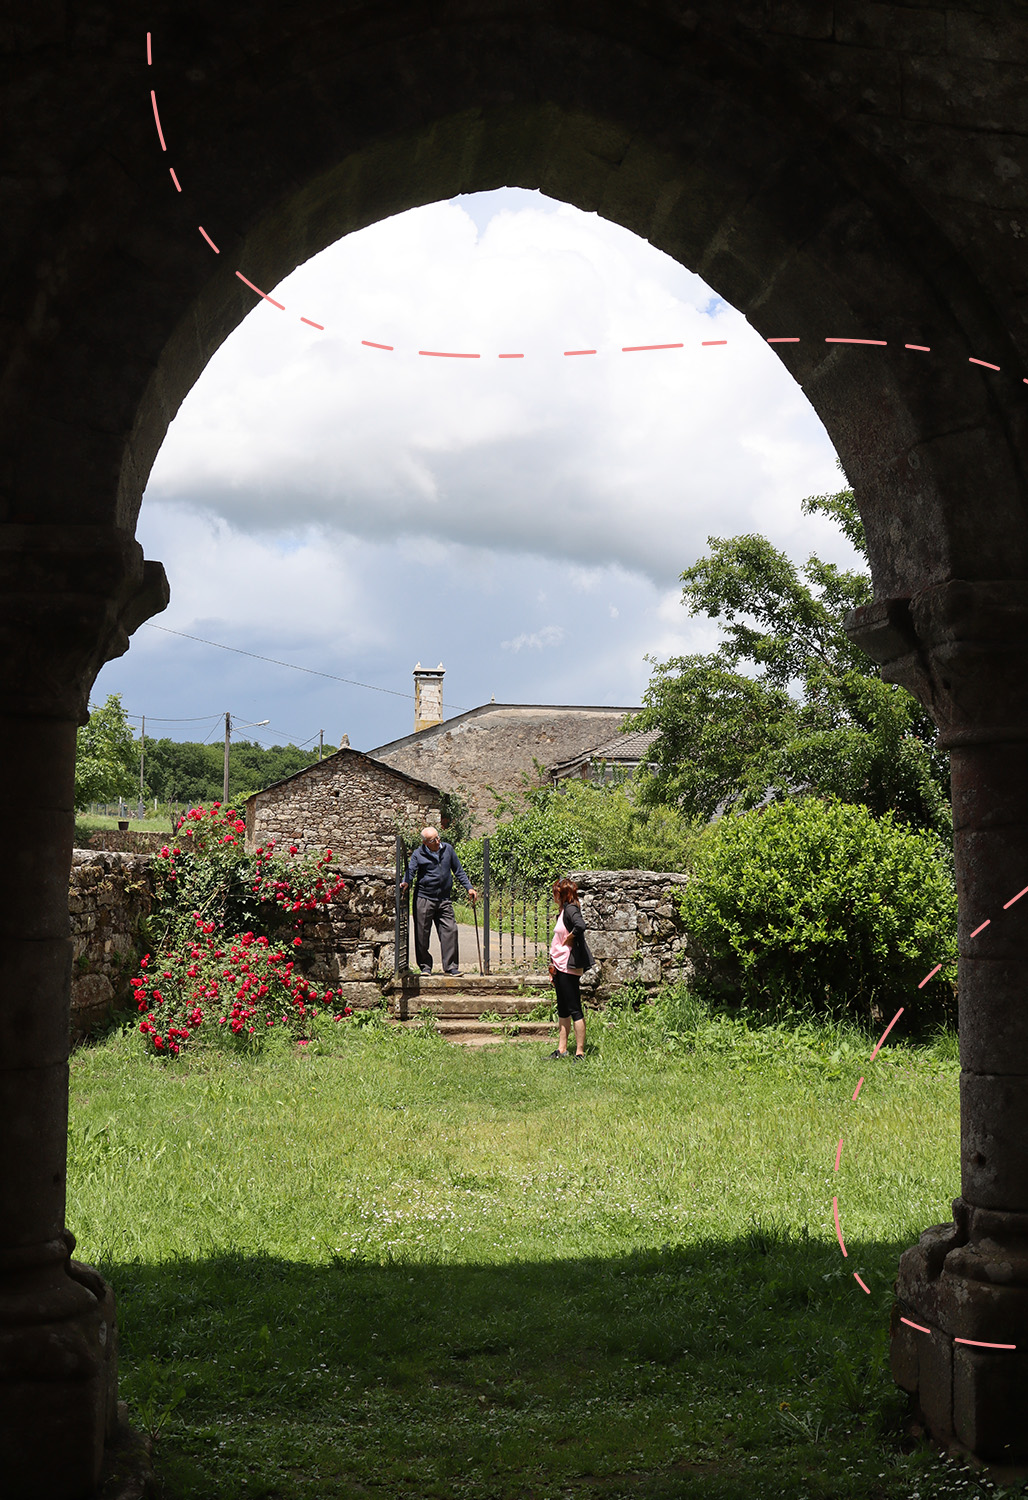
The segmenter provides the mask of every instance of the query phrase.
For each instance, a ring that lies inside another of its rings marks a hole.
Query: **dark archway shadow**
[[[893,1272],[907,1239],[851,1243],[845,1263],[834,1244],[755,1220],[747,1236],[726,1242],[674,1245],[618,1257],[468,1265],[339,1260],[333,1265],[306,1265],[258,1255],[103,1267],[120,1299],[122,1386],[134,1422],[160,1431],[156,1460],[161,1500],[296,1500],[300,1496],[527,1497],[586,1495],[743,1497],[900,1496],[937,1493],[920,1475],[940,1469],[937,1454],[916,1444],[906,1403],[888,1376],[886,1336]],[[877,1291],[869,1298],[853,1282],[854,1269]]]

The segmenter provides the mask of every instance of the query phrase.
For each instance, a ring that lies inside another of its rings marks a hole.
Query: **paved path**
[[[493,931],[490,935],[490,969],[493,973],[523,970],[535,971],[535,958],[546,953],[546,945],[542,941],[537,945],[529,938],[523,955],[523,947],[520,935],[515,938],[515,961],[512,967],[510,959],[510,934],[504,934],[502,965],[498,960],[498,934]],[[478,950],[476,946],[476,931],[473,925],[458,924],[458,952],[461,973],[478,973]],[[433,972],[442,973],[441,957],[437,933],[433,927],[430,943],[430,951],[433,957]],[[413,929],[410,938],[410,961],[414,964]],[[481,943],[483,929],[479,926],[478,935]]]

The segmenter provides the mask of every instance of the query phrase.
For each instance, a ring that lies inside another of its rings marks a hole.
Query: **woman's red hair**
[[[562,905],[578,902],[578,889],[576,884],[567,878],[553,883],[553,897]]]

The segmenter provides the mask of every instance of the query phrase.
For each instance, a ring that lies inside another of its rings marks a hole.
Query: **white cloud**
[[[129,655],[104,667],[95,692],[123,691],[129,711],[167,718],[271,718],[268,741],[349,734],[354,745],[370,749],[413,728],[411,668],[416,660],[445,660],[448,713],[489,701],[637,704],[649,678],[648,653],[660,658],[715,648],[718,626],[683,610],[678,575],[706,550],[706,537],[759,530],[792,556],[821,555],[846,565],[853,554],[828,520],[800,516],[800,498],[840,487],[831,445],[801,392],[760,337],[694,275],[616,225],[519,190],[502,191],[401,214],[345,239],[299,269],[276,290],[286,314],[262,303],[211,360],[172,425],[146,490],[139,531],[148,555],[164,559],[172,582],[172,608],[155,623],[350,680],[335,682],[142,628]],[[419,347],[479,352],[481,360],[447,360],[418,356]],[[683,349],[623,354],[622,345],[682,341]],[[397,346],[392,353],[361,346],[364,337]],[[597,347],[596,356],[564,357],[563,349]],[[321,335],[299,323],[301,314],[327,325]],[[205,725],[169,731],[202,739]],[[728,338],[726,347],[700,347],[705,338]]]
[[[560,644],[564,638],[564,631],[560,626],[548,625],[538,631],[530,633],[523,632],[512,639],[501,642],[501,649],[511,651],[515,653],[526,647],[539,650]]]
[[[495,551],[559,553],[574,565],[571,587],[588,587],[589,571],[615,563],[666,584],[703,548],[707,532],[751,530],[758,520],[774,540],[793,530],[796,500],[808,492],[833,488],[836,478],[831,444],[803,395],[762,339],[697,277],[617,225],[563,206],[545,208],[536,195],[508,195],[527,206],[494,214],[481,234],[459,200],[414,210],[353,234],[298,269],[275,290],[287,313],[261,303],[214,357],[185,402],[153,470],[147,503],[177,500],[203,506],[251,533],[308,525],[372,539],[427,538]],[[475,360],[427,359],[416,351],[439,348],[482,354]],[[624,354],[623,345],[682,341],[683,349]],[[299,323],[301,313],[327,325],[322,335]],[[396,345],[393,353],[362,347],[363,338]],[[565,348],[597,348],[597,356],[564,357]],[[728,338],[727,347],[701,348],[708,337]],[[524,352],[524,360],[499,360],[498,352]]]

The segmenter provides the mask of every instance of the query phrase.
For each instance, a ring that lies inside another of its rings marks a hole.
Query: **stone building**
[[[97,673],[170,598],[161,563],[145,560],[135,532],[144,487],[172,419],[219,344],[298,266],[349,232],[420,205],[516,183],[605,216],[693,270],[748,319],[811,402],[848,474],[866,531],[875,599],[848,617],[851,639],[929,708],[951,762],[960,960],[961,1150],[952,1218],[927,1230],[899,1261],[892,1329],[892,1369],[931,1436],[988,1462],[1028,1464],[1028,900],[1019,900],[1028,860],[1028,402],[1028,103],[1028,20],[1022,0],[604,0],[426,7],[401,0],[362,6],[271,0],[260,11],[239,0],[199,9],[174,0],[153,7],[153,66],[138,5],[112,0],[101,6],[6,5],[2,32],[4,136],[0,417],[0,812],[6,837],[0,915],[0,1449],[6,1500],[83,1500],[95,1491],[118,1425],[114,1290],[74,1259],[65,1223],[71,939],[68,908],[75,740]],[[317,311],[289,298],[261,314],[282,329]],[[445,786],[440,773],[394,765]],[[538,756],[552,765],[581,746]]]
[[[247,847],[251,848],[274,838],[279,851],[293,844],[304,854],[331,848],[336,866],[390,868],[394,861],[396,832],[441,822],[439,788],[349,747],[343,749],[249,797],[245,805]]]
[[[648,764],[647,755],[656,737],[656,731],[637,730],[619,735],[598,746],[580,752],[564,761],[555,763],[548,767],[551,782],[555,784],[568,778],[609,782],[618,781],[628,778],[642,765]]]
[[[489,703],[429,726],[368,752],[375,759],[413,776],[427,778],[444,792],[455,791],[466,797],[476,820],[475,833],[489,833],[495,828],[497,800],[515,798],[524,790],[524,776],[537,783],[539,765],[544,781],[552,764],[572,759],[614,740],[625,717],[639,710],[631,707],[526,705]]]

